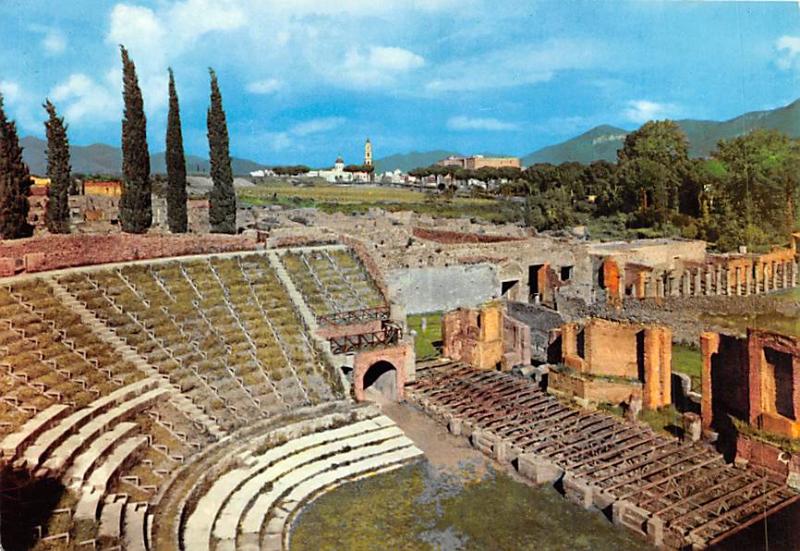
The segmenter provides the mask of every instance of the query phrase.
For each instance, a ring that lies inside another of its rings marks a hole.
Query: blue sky
[[[603,122],[633,129],[649,118],[726,119],[746,111],[778,107],[800,97],[800,9],[797,2],[687,2],[416,0],[133,0],[126,2],[91,0],[5,0],[0,3],[0,86],[9,112],[25,134],[43,135],[43,98],[50,97],[67,119],[73,144],[119,143],[121,108],[121,72],[117,44],[125,43],[136,63],[144,95],[151,152],[163,150],[167,98],[166,67],[174,68],[181,102],[186,150],[197,155],[206,155],[205,114],[208,102],[208,67],[213,65],[219,76],[230,129],[232,154],[270,164],[297,163],[328,165],[340,153],[350,162],[359,162],[367,135],[373,140],[376,159],[394,153],[440,149],[522,155],[573,136]]]

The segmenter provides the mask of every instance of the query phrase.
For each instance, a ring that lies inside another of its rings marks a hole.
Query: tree
[[[185,155],[184,153],[179,105],[172,68],[169,68],[169,109],[166,136],[167,201],[167,215],[170,231],[174,233],[185,233],[188,228],[187,205],[187,188]]]
[[[32,235],[33,229],[27,221],[29,207],[28,198],[29,191],[32,184],[28,169],[23,160],[15,123],[8,120],[4,111],[2,94],[0,94],[0,238],[9,239],[28,237]]]
[[[649,121],[637,130],[627,135],[623,147],[618,151],[619,169],[617,173],[618,183],[626,197],[622,205],[623,210],[632,211],[638,210],[640,219],[656,223],[666,222],[672,212],[677,212],[679,205],[679,190],[684,179],[685,172],[688,168],[688,140],[679,126],[671,120]]]
[[[122,193],[120,199],[120,223],[123,231],[130,233],[146,233],[152,222],[152,214],[150,172],[150,161],[146,137],[146,118],[144,112],[142,95],[138,83],[135,66],[124,46],[120,45],[123,68],[123,95],[125,107],[122,125],[122,168],[123,172]]]
[[[48,230],[53,233],[69,233],[69,191],[71,184],[71,174],[69,146],[66,128],[63,118],[58,116],[55,106],[47,99],[43,106],[48,114],[48,120],[45,124],[47,139],[47,175],[50,181],[45,219]]]
[[[229,152],[229,139],[225,114],[216,74],[213,69],[209,68],[211,89],[210,98],[210,105],[207,115],[207,125],[210,155],[211,174],[213,186],[209,196],[209,218],[212,232],[232,234],[236,233],[236,200],[231,163]]]
[[[724,176],[721,180],[721,195],[741,213],[741,223],[746,229],[747,245],[759,245],[754,238],[761,235],[754,228],[763,229],[765,239],[784,241],[797,224],[797,208],[800,200],[800,142],[774,130],[757,130],[745,135],[729,140],[721,141],[713,155],[724,167]]]

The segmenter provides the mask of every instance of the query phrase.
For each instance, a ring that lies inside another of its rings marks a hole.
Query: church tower
[[[372,149],[372,145],[368,137],[365,144],[364,163],[365,166],[372,166],[373,162]]]

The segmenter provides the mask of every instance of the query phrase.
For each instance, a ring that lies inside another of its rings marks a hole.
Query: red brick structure
[[[413,345],[402,341],[396,346],[359,352],[354,359],[353,370],[354,392],[357,402],[366,400],[366,389],[373,385],[379,385],[386,380],[387,375],[394,378],[394,388],[395,396],[388,396],[397,400],[402,400],[404,396],[404,388],[406,380],[407,366],[409,362],[413,363],[415,359]]]
[[[494,302],[477,309],[462,308],[446,313],[442,318],[443,355],[453,360],[465,363],[479,369],[494,369],[498,367],[504,370],[508,370],[517,365],[529,365],[531,361],[531,344],[530,327],[508,316],[503,304]]]
[[[725,428],[728,417],[732,417],[756,429],[781,437],[793,439],[800,437],[800,338],[760,330],[750,329],[744,339],[709,332],[701,334],[701,346],[703,357],[702,391],[703,397],[703,428],[720,430]]]
[[[561,362],[571,369],[572,373],[551,372],[548,387],[556,392],[581,398],[594,402],[604,402],[613,403],[626,402],[631,395],[641,395],[644,409],[656,409],[671,404],[671,357],[672,335],[671,330],[665,326],[618,322],[594,318],[583,322],[565,324],[560,328],[561,344]]]
[[[153,234],[137,235],[120,233],[99,235],[76,234],[64,235],[48,235],[25,239],[0,241],[0,278],[24,272],[31,273],[83,266],[154,258],[251,250],[257,246],[254,236],[200,235],[167,235]]]

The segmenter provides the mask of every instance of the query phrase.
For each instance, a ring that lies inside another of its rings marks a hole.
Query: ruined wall
[[[408,343],[401,343],[392,347],[363,351],[356,354],[353,365],[354,387],[355,400],[361,401],[365,400],[364,385],[364,376],[371,367],[380,362],[386,362],[392,365],[396,371],[396,379],[397,399],[401,401],[404,397],[404,388],[406,381],[411,379],[407,378],[408,364],[415,361],[413,344]]]
[[[386,277],[389,294],[393,301],[402,304],[408,314],[413,314],[452,310],[461,306],[474,307],[494,298],[498,295],[499,289],[496,267],[486,264],[477,265],[419,268],[391,270]]]
[[[643,406],[647,409],[655,409],[671,404],[671,357],[672,337],[669,328],[661,326],[636,324],[598,319],[592,319],[585,322],[569,323],[562,326],[560,332],[562,352],[561,362],[578,372],[577,378],[617,377],[632,380],[626,384],[641,387]],[[602,382],[595,379],[581,384],[587,387]],[[564,377],[555,380],[560,382]]]
[[[226,235],[164,235],[156,234],[146,235],[120,234],[98,235],[73,234],[69,235],[48,235],[26,239],[0,241],[0,276],[9,276],[22,272],[37,272],[81,266],[195,254],[206,254],[250,250],[256,249],[257,243],[253,235],[230,236]]]

